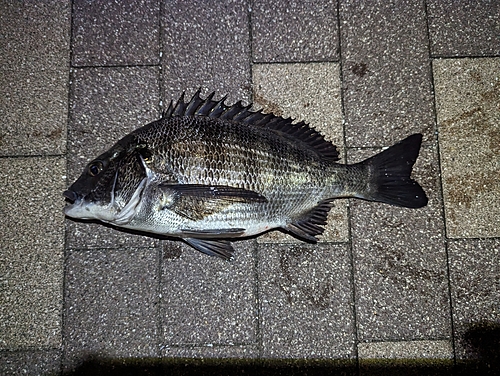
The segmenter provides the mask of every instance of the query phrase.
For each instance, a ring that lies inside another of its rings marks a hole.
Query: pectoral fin
[[[180,215],[193,220],[201,220],[207,216],[221,211],[226,207],[235,203],[260,203],[267,202],[266,198],[257,192],[240,188],[218,185],[209,186],[197,184],[160,184],[159,187],[163,194],[163,209],[168,209],[173,211]]]

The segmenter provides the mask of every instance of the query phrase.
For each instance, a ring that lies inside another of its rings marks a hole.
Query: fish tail
[[[410,177],[413,166],[418,156],[422,139],[422,134],[414,134],[376,155],[360,163],[368,168],[370,178],[367,191],[362,194],[360,198],[389,204],[397,206],[412,208],[419,208],[427,205],[428,199],[424,191],[420,185]]]

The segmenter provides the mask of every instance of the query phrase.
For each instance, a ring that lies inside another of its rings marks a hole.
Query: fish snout
[[[77,193],[71,190],[66,190],[63,192],[63,196],[67,199],[73,203],[78,200],[78,196]]]

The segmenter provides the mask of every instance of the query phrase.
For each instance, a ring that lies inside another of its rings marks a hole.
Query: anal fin
[[[182,239],[191,246],[201,252],[211,256],[216,256],[226,260],[231,260],[233,256],[234,250],[231,243],[227,240],[213,239],[186,238],[185,238]]]
[[[302,215],[299,219],[289,224],[284,229],[303,240],[311,242],[318,242],[316,236],[322,234],[325,229],[324,227],[327,223],[327,216],[333,205],[330,201],[325,201],[320,203],[315,207]]]

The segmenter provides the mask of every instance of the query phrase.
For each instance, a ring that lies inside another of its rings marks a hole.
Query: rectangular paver
[[[426,0],[431,51],[432,55],[437,57],[454,56],[462,57],[467,56],[498,56],[500,52],[500,2],[485,0],[476,1],[462,0]]]
[[[72,65],[77,66],[128,65],[138,65],[159,64],[160,55],[159,50],[159,24],[160,0],[129,0],[125,2],[112,2],[105,0],[92,1],[76,0],[73,4],[72,43]]]
[[[263,358],[349,359],[354,356],[354,324],[351,281],[352,277],[349,250],[346,244],[310,245],[267,245],[259,244],[258,276],[259,280],[260,328]]]
[[[257,0],[252,3],[252,35],[253,61],[258,62],[302,62],[335,61],[339,59],[338,40],[338,29],[337,6],[336,1],[329,0],[285,1],[287,0],[273,1]]]
[[[64,355],[63,362],[65,370],[70,370],[90,356],[115,358],[140,357],[154,357],[159,355],[158,312],[159,289],[158,284],[158,250],[145,248],[141,249],[126,248],[128,249],[98,249],[79,251],[70,251],[66,260],[64,341]]]
[[[164,251],[162,259],[161,291],[162,295],[161,308],[161,322],[163,333],[162,343],[164,347],[187,345],[209,345],[220,346],[252,344],[256,342],[257,318],[255,259],[254,240],[234,242],[235,251],[234,260],[230,261],[208,256],[178,241],[164,241]]]
[[[498,366],[500,362],[498,350],[500,336],[500,291],[499,287],[500,279],[500,239],[462,239],[450,241],[448,246],[450,258],[450,274],[457,359],[463,361],[469,359],[483,360],[486,364],[495,361]]]
[[[453,238],[500,237],[500,98],[500,59],[475,59],[437,60],[433,62],[434,71],[439,139],[447,231],[448,236]]]
[[[0,374],[7,376],[22,375],[55,375],[59,374],[61,365],[60,363],[61,357],[60,350],[26,350],[24,351],[0,351]]]
[[[381,342],[363,343],[358,344],[358,355],[360,359],[406,359],[410,361],[420,359],[446,359],[452,361],[454,356],[453,347],[451,341],[441,340],[422,340],[420,341]]]
[[[180,0],[166,0],[164,4],[162,18],[163,57],[162,62],[164,85],[164,99],[167,105],[170,100],[175,101],[182,92],[187,90],[187,95],[191,96],[200,87],[204,89],[203,93],[217,91],[218,98],[229,93],[229,103],[239,100],[248,101],[250,97],[250,37],[248,8],[250,3],[245,0],[228,0],[213,2],[192,2]]]
[[[71,6],[70,1],[44,1],[27,3],[3,2],[0,6],[0,88],[0,116],[2,120],[0,131],[0,155],[46,155],[63,153],[66,146],[66,128],[68,112],[69,45]]]
[[[61,346],[61,324],[64,230],[63,199],[60,193],[65,187],[65,161],[59,157],[42,158],[38,157],[28,158],[0,158],[0,230],[0,318],[0,349],[12,349],[40,347],[48,348]]]
[[[408,0],[401,0],[393,2],[375,1],[355,2],[340,0],[340,26],[342,57],[342,71],[343,79],[346,146],[381,146],[394,143],[409,133],[423,132],[427,139],[432,133],[434,121],[430,63],[428,56],[428,43],[424,3]]]

